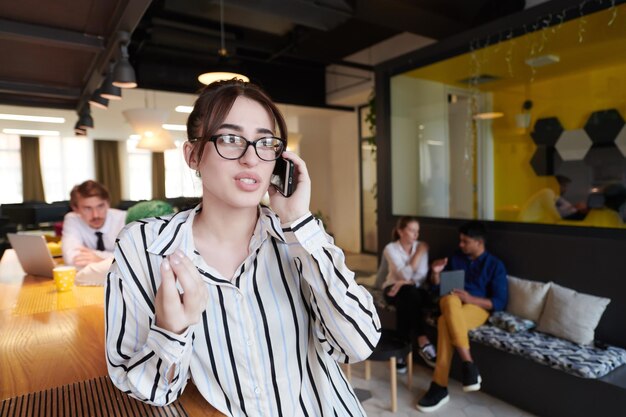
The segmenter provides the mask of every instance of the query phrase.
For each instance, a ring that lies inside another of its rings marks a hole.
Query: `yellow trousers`
[[[433,380],[440,386],[447,387],[452,358],[455,348],[457,347],[469,349],[469,340],[468,331],[485,323],[489,316],[489,312],[478,306],[471,304],[463,304],[458,296],[454,295],[448,295],[440,298],[440,303],[441,315],[438,320],[438,331],[437,354],[436,366],[434,371]]]

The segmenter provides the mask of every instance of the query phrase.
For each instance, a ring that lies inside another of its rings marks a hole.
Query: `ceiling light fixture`
[[[475,120],[490,120],[502,117],[504,116],[504,113],[500,112],[481,112],[483,113],[478,113],[473,116],[474,121]]]
[[[122,88],[133,88],[137,87],[135,72],[129,61],[129,56],[127,47],[130,40],[129,32],[121,31],[119,32],[121,53],[120,58],[114,68],[112,85]]]
[[[548,54],[525,59],[525,63],[530,66],[536,68],[560,62],[560,56],[552,54]]]
[[[163,124],[162,127],[163,129],[171,131],[186,131],[187,129],[186,125],[178,124]]]
[[[250,79],[244,75],[234,71],[235,70],[229,67],[227,62],[228,60],[228,52],[225,46],[223,0],[220,0],[220,30],[221,46],[218,52],[218,62],[214,71],[204,73],[198,76],[198,80],[203,84],[207,85],[217,81],[226,80],[230,80],[236,78],[246,82]]]
[[[58,131],[44,130],[24,129],[6,128],[1,131],[6,134],[24,135],[41,136],[60,136],[60,132]]]
[[[86,105],[80,113],[78,123],[78,127],[84,129],[90,128],[94,128],[94,122],[92,117],[91,114],[89,105]]]
[[[92,105],[97,108],[103,109],[107,109],[109,104],[109,100],[108,99],[101,96],[101,89],[99,88],[92,93],[92,95],[88,101],[90,105]]]
[[[112,62],[110,65],[109,70],[100,88],[100,96],[108,100],[122,100],[122,90],[120,87],[113,85],[113,75],[115,64]]]
[[[87,132],[86,129],[84,129],[79,126],[79,122],[77,121],[74,127],[74,131],[76,135],[83,136],[85,136]]]
[[[65,123],[65,117],[58,117],[36,116],[25,115],[11,114],[0,114],[0,120],[25,121],[30,122],[53,123],[60,124]]]
[[[176,112],[183,113],[191,113],[193,109],[193,106],[178,105],[175,109]]]

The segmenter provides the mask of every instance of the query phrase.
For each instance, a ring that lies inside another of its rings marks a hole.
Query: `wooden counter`
[[[12,250],[7,250],[0,263],[0,400],[107,375],[106,361],[104,351],[104,289],[100,287],[74,287],[71,292],[57,294],[52,279],[30,276],[25,276]],[[210,406],[190,382],[179,400],[190,416],[218,417],[223,415]]]

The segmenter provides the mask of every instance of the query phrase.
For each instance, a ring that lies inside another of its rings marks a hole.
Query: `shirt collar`
[[[194,208],[186,211],[180,212],[173,216],[158,236],[147,249],[148,252],[165,256],[174,252],[181,244],[185,236],[192,236],[192,227],[196,214],[202,210],[202,202]],[[284,242],[285,240],[280,224],[280,220],[276,214],[267,206],[259,205],[259,215],[250,244],[250,249],[255,250],[270,236]]]

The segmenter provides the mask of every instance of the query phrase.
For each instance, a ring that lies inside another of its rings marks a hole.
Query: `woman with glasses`
[[[106,281],[106,349],[110,378],[123,391],[150,404],[163,405],[174,401],[182,392],[190,377],[206,400],[227,416],[361,416],[365,414],[338,364],[365,360],[377,344],[381,327],[370,295],[356,284],[340,250],[309,211],[311,183],[305,162],[294,153],[286,151],[287,131],[283,117],[266,94],[253,84],[233,80],[213,83],[203,89],[187,122],[188,139],[183,148],[186,163],[202,177],[202,203],[194,209],[164,217],[142,220],[127,226],[118,238],[114,262]],[[269,186],[277,158],[283,157],[295,163],[296,190],[288,199]],[[271,208],[258,204],[268,190]]]

